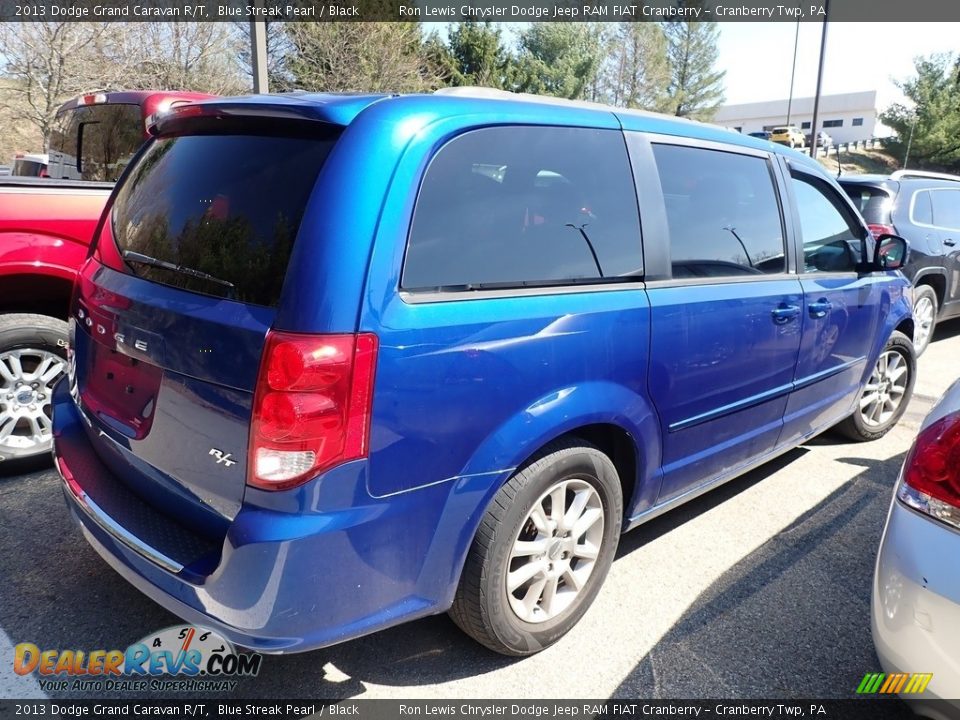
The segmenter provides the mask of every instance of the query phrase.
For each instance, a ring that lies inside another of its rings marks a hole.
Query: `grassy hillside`
[[[877,149],[840,152],[840,161],[842,169],[842,174],[854,174],[865,173],[888,174],[895,171],[901,167],[900,159],[892,157],[885,150]],[[831,174],[836,175],[838,171],[838,163],[835,147],[830,153],[829,157],[819,157],[819,161]]]

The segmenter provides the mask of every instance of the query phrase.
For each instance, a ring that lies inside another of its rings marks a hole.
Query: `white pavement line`
[[[0,699],[44,699],[48,696],[42,692],[36,678],[32,675],[21,676],[16,674],[13,669],[14,655],[14,645],[4,631],[0,629]]]

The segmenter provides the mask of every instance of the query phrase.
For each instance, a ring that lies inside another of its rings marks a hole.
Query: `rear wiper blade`
[[[128,250],[123,252],[123,257],[126,261],[156,267],[202,279],[214,283],[233,289],[236,287],[233,283],[220,279],[198,270],[178,265],[136,252]]]

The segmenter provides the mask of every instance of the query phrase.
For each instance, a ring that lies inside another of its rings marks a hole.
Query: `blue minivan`
[[[91,545],[128,581],[183,619],[215,629],[241,646],[277,653],[319,648],[423,616],[449,611],[459,627],[492,650],[516,656],[533,653],[560,639],[588,609],[608,572],[620,534],[776,456],[835,424],[854,439],[880,438],[902,415],[915,383],[910,286],[897,269],[906,258],[906,241],[890,235],[874,241],[845,194],[813,161],[795,152],[707,125],[640,112],[474,89],[423,95],[281,95],[223,99],[173,109],[154,120],[150,140],[128,167],[112,195],[73,294],[69,374],[54,396],[55,455],[69,507]]]

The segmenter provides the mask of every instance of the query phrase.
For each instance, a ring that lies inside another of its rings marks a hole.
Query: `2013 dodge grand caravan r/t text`
[[[898,271],[907,251],[901,238],[872,239],[847,198],[815,163],[793,152],[706,125],[610,108],[469,91],[425,96],[262,96],[193,104],[158,119],[149,142],[121,178],[74,291],[69,379],[56,388],[54,402],[55,454],[69,506],[91,544],[123,577],[183,618],[215,628],[240,645],[277,653],[323,646],[444,610],[469,634],[495,651],[522,656],[557,641],[585,612],[605,579],[620,533],[757,465],[837,423],[857,439],[879,438],[902,414],[914,382],[909,285]]]

